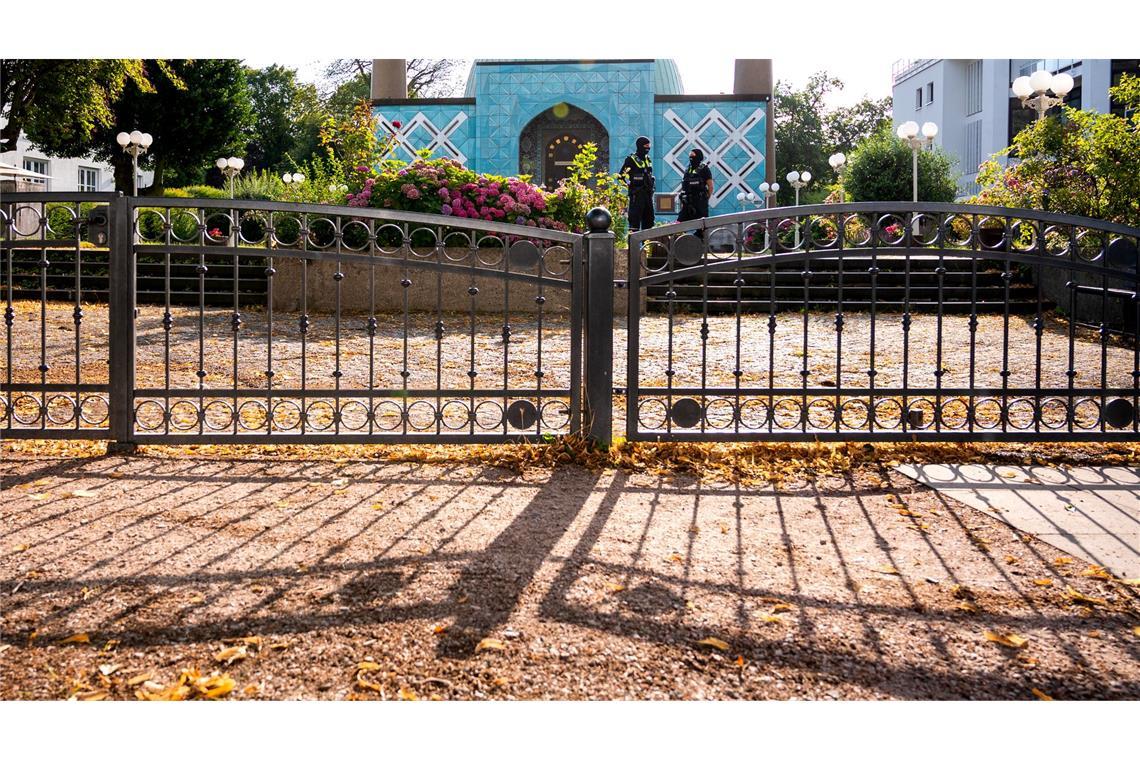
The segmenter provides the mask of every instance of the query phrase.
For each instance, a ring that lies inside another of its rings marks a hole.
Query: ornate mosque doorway
[[[557,187],[558,181],[566,177],[573,158],[587,142],[594,142],[598,147],[597,168],[609,167],[609,144],[608,133],[602,124],[588,112],[569,104],[559,103],[539,114],[526,125],[520,134],[519,149],[519,173],[531,175],[534,184],[542,184],[551,189]]]

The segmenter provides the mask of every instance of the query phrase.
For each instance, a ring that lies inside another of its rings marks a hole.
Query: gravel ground
[[[232,699],[1032,699],[1140,699],[1140,600],[1135,587],[1094,576],[1082,562],[883,468],[869,467],[780,487],[747,487],[571,466],[516,473],[484,466],[346,461],[208,460],[188,452],[181,457],[5,458],[0,503],[0,699],[132,699],[163,694],[185,671],[196,672]]]
[[[377,336],[371,343],[364,329],[368,315],[344,315],[339,338],[332,315],[312,315],[303,367],[298,314],[275,314],[272,344],[265,311],[245,311],[236,349],[229,308],[207,308],[200,330],[198,309],[176,306],[170,338],[170,385],[192,391],[198,386],[199,352],[205,388],[245,391],[267,388],[266,370],[272,365],[275,388],[300,388],[302,375],[309,389],[332,389],[339,370],[342,389],[368,389],[370,376],[376,388],[401,389],[405,350],[403,314],[379,314]],[[668,318],[654,314],[640,319],[640,386],[664,389],[672,369],[674,387],[700,387],[703,381],[710,387],[733,387],[739,341],[742,388],[768,388],[769,374],[774,387],[800,388],[806,371],[808,388],[867,389],[871,355],[869,314],[846,315],[840,364],[833,314],[780,314],[777,321],[770,373],[768,315],[744,315],[738,328],[733,316],[710,317],[708,345],[702,348],[700,315],[677,315],[670,332]],[[570,331],[565,315],[549,314],[540,333],[534,315],[477,315],[472,341],[470,314],[444,313],[444,338],[437,347],[434,314],[419,312],[409,316],[407,349],[408,388],[435,389],[438,378],[444,388],[468,389],[473,368],[475,388],[500,390],[509,376],[509,399],[523,398],[540,383],[545,389],[567,389],[570,381]],[[1009,370],[1008,387],[1034,387],[1039,370],[1042,388],[1067,388],[1070,363],[1067,324],[1048,317],[1041,339],[1040,367],[1037,358],[1037,341],[1031,318],[1011,317],[1008,335],[1001,315],[982,315],[976,331],[974,383],[978,388],[1002,388],[1002,370]],[[47,304],[47,330],[41,332],[39,302],[20,302],[13,335],[13,377],[18,382],[39,382],[41,339],[45,339],[49,382],[75,383],[73,305]],[[1078,329],[1072,362],[1077,388],[1110,388],[1133,388],[1136,348],[1113,338],[1104,350],[1093,331]],[[909,330],[909,382],[917,397],[932,398],[938,367],[936,315],[916,314]],[[138,315],[138,387],[163,388],[167,368],[161,307],[142,306]],[[877,320],[874,356],[878,388],[901,388],[903,380],[904,333],[899,314],[881,314]],[[967,315],[947,315],[941,324],[943,387],[967,387],[970,382],[970,333]],[[107,309],[93,304],[84,308],[81,365],[83,382],[107,383]],[[627,385],[625,321],[616,320],[614,336],[614,383]],[[647,429],[661,425],[666,407],[646,391],[640,420]],[[1043,407],[1044,424],[1063,426],[1067,407],[1057,400]],[[709,405],[710,424],[730,425],[732,412],[725,400]],[[951,425],[964,423],[966,406],[947,397],[944,416]],[[380,426],[398,427],[399,399],[378,410]],[[563,429],[565,398],[543,420],[543,431]],[[1028,427],[1033,420],[1031,404],[1010,406],[1011,423]],[[791,396],[776,410],[781,422],[794,426],[799,417]],[[764,408],[755,402],[743,408],[744,424],[763,425]],[[346,424],[364,426],[365,407],[357,404],[344,409]],[[162,410],[152,402],[140,408],[140,420],[158,426]],[[1077,407],[1078,425],[1096,424],[1096,407],[1088,403]],[[171,408],[176,423],[195,424],[193,408],[187,404]],[[834,420],[826,408],[814,409],[810,418],[824,429]],[[997,405],[981,404],[978,419],[997,424]],[[856,407],[844,413],[849,425],[862,427],[866,412]],[[898,419],[898,408],[889,403],[880,410],[888,421]],[[228,408],[217,407],[219,426],[231,425]],[[67,399],[57,399],[57,418],[68,419]],[[624,398],[618,397],[615,425],[623,427]],[[495,430],[499,423],[494,410],[488,409],[487,427]],[[432,410],[424,406],[416,411],[430,427]],[[312,413],[316,417],[331,417],[332,408],[322,406]],[[505,320],[513,333],[506,349],[502,337]],[[251,427],[263,425],[264,417],[249,411]],[[17,405],[17,412],[34,419],[34,410]],[[933,420],[933,406],[923,410]],[[286,413],[283,425],[295,421]]]

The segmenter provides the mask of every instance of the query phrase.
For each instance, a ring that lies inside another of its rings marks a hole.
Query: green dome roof
[[[673,59],[654,59],[654,90],[656,95],[680,95],[684,93],[683,83],[677,65]],[[505,63],[509,62],[526,63],[526,59],[477,59],[472,66],[467,79],[464,93],[464,97],[475,97],[475,68],[478,63]],[[577,62],[568,59],[567,63]]]

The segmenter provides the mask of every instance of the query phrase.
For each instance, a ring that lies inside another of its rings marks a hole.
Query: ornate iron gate
[[[630,237],[630,257],[626,437],[635,440],[1140,440],[1140,349],[1137,345],[1137,255],[1138,229],[1081,218],[1022,210],[950,204],[874,203],[781,208],[723,216],[639,232]],[[639,316],[639,306],[655,287],[664,315]],[[997,293],[982,291],[978,278],[997,276]]]
[[[480,442],[545,439],[581,430],[582,235],[451,217],[350,208],[264,202],[131,198],[23,193],[3,207],[7,338],[2,410],[6,437],[109,437],[121,443],[322,442]],[[109,269],[108,308],[90,303],[88,261]],[[144,259],[160,271],[161,285],[147,304],[138,298],[137,268]],[[73,279],[67,314],[48,284],[64,268]],[[32,259],[37,279],[21,289],[21,268]],[[87,214],[91,208],[107,217],[105,227],[93,229]]]
[[[364,209],[248,201],[126,199],[113,194],[20,193],[0,201],[5,322],[0,418],[6,438],[108,438],[125,445],[149,442],[481,442],[539,439],[580,432],[605,445],[612,436],[612,413],[624,397],[629,440],[1140,440],[1140,372],[1137,228],[1032,211],[947,204],[845,204],[759,211],[660,227],[631,235],[628,317],[626,387],[614,388],[614,241],[605,212],[591,212],[587,235],[448,217]],[[660,311],[640,314],[650,293]]]

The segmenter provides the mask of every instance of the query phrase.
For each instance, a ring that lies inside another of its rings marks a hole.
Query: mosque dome
[[[654,59],[654,93],[658,95],[679,95],[684,94],[683,82],[674,59]],[[526,59],[477,59],[472,66],[467,79],[463,96],[470,98],[475,97],[475,65],[481,63],[505,63],[510,62],[525,63]],[[574,63],[579,61],[568,60],[567,63]]]

